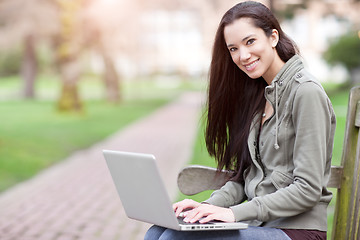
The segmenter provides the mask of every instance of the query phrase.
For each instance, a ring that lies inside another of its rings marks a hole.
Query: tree
[[[83,105],[80,99],[78,91],[78,82],[80,75],[80,68],[78,60],[81,48],[81,43],[79,38],[81,29],[80,28],[80,22],[79,15],[82,5],[82,0],[56,0],[57,5],[58,7],[60,23],[61,28],[58,34],[54,40],[57,67],[62,79],[62,85],[61,94],[57,105],[59,110],[69,112],[69,111],[80,112],[83,110]]]
[[[350,73],[351,75],[350,83],[354,85],[360,82],[358,74],[360,66],[360,37],[357,33],[353,33],[349,33],[344,35],[337,39],[332,43],[324,54],[324,57],[327,62],[332,65],[339,64],[343,65]]]
[[[38,68],[38,64],[37,62],[35,49],[34,38],[32,34],[29,34],[24,37],[24,49],[22,65],[21,70],[22,78],[24,81],[24,86],[23,93],[25,98],[33,98],[35,97],[34,88],[35,79],[37,74]]]
[[[19,44],[23,45],[23,56],[22,61],[21,74],[23,81],[23,96],[26,98],[35,98],[34,85],[38,70],[38,66],[36,54],[36,44],[41,39],[54,33],[58,27],[56,19],[56,13],[54,7],[50,1],[44,0],[3,0],[0,5],[1,35],[7,37],[0,40],[0,47],[6,49],[10,49]]]
[[[137,33],[139,27],[138,23],[139,16],[142,12],[142,9],[136,1],[102,1],[94,0],[89,2],[83,14],[83,26],[86,46],[92,49],[101,57],[103,64],[103,77],[105,88],[106,99],[110,102],[117,103],[122,100],[121,88],[122,84],[121,72],[116,67],[116,59],[120,57],[132,58],[136,54],[137,50],[136,45],[137,41],[137,37],[141,37]]]
[[[103,46],[100,46],[100,52],[102,56],[104,64],[104,79],[106,90],[106,96],[108,101],[112,103],[117,103],[121,101],[122,100],[122,96],[120,93],[120,87],[119,76],[116,69],[114,62],[110,54],[107,53]]]

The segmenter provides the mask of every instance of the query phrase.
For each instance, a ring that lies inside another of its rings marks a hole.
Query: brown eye
[[[230,52],[234,52],[238,49],[234,47],[230,48],[229,49]]]
[[[250,45],[254,43],[255,41],[255,39],[250,39],[245,43],[248,45]]]

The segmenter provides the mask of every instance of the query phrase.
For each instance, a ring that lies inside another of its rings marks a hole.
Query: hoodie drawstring
[[[278,84],[281,84],[282,86],[282,81],[277,84],[276,82],[275,85],[275,112],[276,116],[275,133],[275,142],[274,147],[277,151],[280,147],[278,143],[278,126],[279,122],[278,111],[278,96],[279,98],[278,93],[279,95],[278,90],[279,90],[278,88]]]

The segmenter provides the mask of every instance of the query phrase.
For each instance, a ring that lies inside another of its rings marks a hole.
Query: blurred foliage
[[[0,53],[0,76],[10,76],[14,75],[19,74],[21,68],[22,60],[22,53],[20,49],[18,48],[13,48],[15,49],[6,50],[2,50]]]
[[[278,19],[284,20],[293,19],[298,9],[306,9],[307,7],[306,2],[301,2],[297,4],[290,4],[285,6],[285,8],[281,9],[274,9],[273,11],[275,15]]]
[[[340,64],[346,67],[350,71],[356,68],[360,67],[360,39],[357,33],[353,32],[344,35],[332,42],[327,50],[324,54],[325,59],[330,65]]]
[[[52,48],[53,47],[48,44],[50,43],[41,43],[43,44],[38,44],[36,47],[37,58],[39,71],[40,75],[42,73],[48,74],[46,73],[53,73],[56,71],[56,67],[54,57],[54,53]]]
[[[0,77],[15,76],[20,74],[23,58],[23,49],[20,47],[17,48],[5,49],[0,50]],[[39,70],[44,73],[54,72],[54,68],[53,55],[51,48],[45,44],[37,46],[36,53],[37,51],[37,58]]]

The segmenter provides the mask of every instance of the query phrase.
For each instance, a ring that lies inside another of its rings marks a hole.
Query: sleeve
[[[206,203],[221,207],[228,207],[239,204],[245,200],[245,195],[243,185],[239,183],[232,181],[228,181],[222,188],[213,192],[208,200],[204,201],[204,203]]]
[[[263,222],[269,221],[281,217],[287,217],[296,215],[308,210],[315,206],[319,201],[322,195],[322,187],[326,186],[324,174],[327,163],[327,155],[328,139],[330,138],[332,109],[331,105],[323,89],[313,82],[305,82],[300,85],[294,98],[292,111],[293,121],[296,137],[293,149],[293,153],[294,169],[293,173],[294,179],[293,183],[288,186],[268,195],[253,198],[251,201],[231,207],[237,221],[251,220],[256,219]]]

